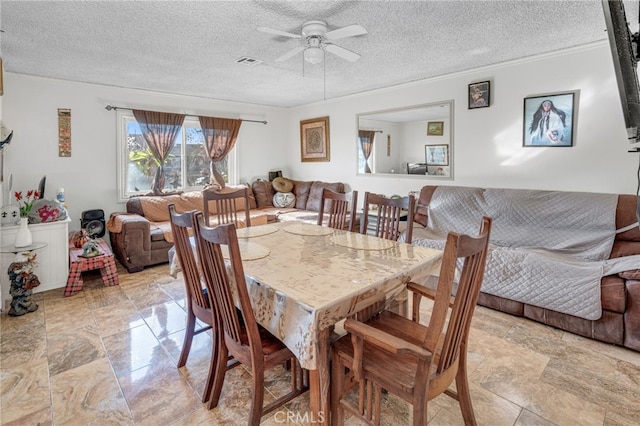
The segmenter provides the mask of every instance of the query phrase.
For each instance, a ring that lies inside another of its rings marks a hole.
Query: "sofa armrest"
[[[151,249],[150,222],[145,218],[136,214],[115,213],[110,216],[107,227],[109,231],[112,249],[117,259],[126,267],[129,272],[134,272],[142,269],[150,262],[151,254]]]
[[[640,281],[636,280],[626,280],[625,284],[627,295],[627,309],[624,315],[625,332],[624,339],[624,346],[640,352]]]

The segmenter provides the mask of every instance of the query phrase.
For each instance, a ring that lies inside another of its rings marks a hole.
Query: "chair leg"
[[[330,395],[331,425],[344,425],[344,410],[340,403],[345,387],[345,369],[342,364],[340,358],[334,354],[332,358],[331,370],[331,386]]]
[[[182,348],[180,356],[177,364],[177,368],[183,367],[186,363],[190,350],[195,332],[196,319],[189,305],[187,312],[187,321],[184,339]]]
[[[215,372],[213,378],[210,395],[208,402],[208,410],[217,407],[220,397],[227,369],[228,351],[223,339],[223,337],[218,335],[213,343],[218,347],[215,349],[216,357]]]
[[[258,426],[262,417],[264,397],[264,368],[257,368],[256,368],[255,364],[252,372],[253,378],[253,394],[250,412],[250,420],[249,424],[253,426]]]
[[[218,358],[218,352],[219,346],[218,339],[220,338],[219,334],[214,331],[212,333],[212,347],[210,363],[208,374],[203,393],[202,400],[203,403],[210,401],[215,381],[215,376],[222,372],[217,368]],[[224,371],[221,373],[224,374]]]
[[[477,425],[470,395],[467,373],[467,353],[466,346],[463,342],[460,352],[459,367],[456,377],[456,387],[458,399],[464,420],[466,426]]]

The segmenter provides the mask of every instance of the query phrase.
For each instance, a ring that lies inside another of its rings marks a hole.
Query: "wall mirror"
[[[357,114],[357,123],[358,135],[356,139],[358,164],[357,174],[389,174],[438,179],[453,179],[453,100],[445,101],[394,109]]]

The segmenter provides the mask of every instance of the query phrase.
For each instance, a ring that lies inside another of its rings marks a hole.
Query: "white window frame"
[[[121,110],[116,113],[117,121],[116,141],[117,147],[116,181],[117,187],[117,203],[126,203],[129,198],[141,195],[149,191],[130,192],[128,190],[127,174],[129,161],[127,139],[127,123],[131,121],[136,121],[132,112],[127,110]],[[237,144],[228,155],[229,181],[230,185],[237,184],[238,177]],[[182,178],[182,191],[199,191],[203,189],[203,186],[186,186],[186,143],[183,143],[182,162],[181,167],[183,171],[181,174]],[[184,127],[195,127],[200,128],[199,120],[195,117],[186,116],[184,122],[182,131],[182,140],[186,142],[186,139]]]

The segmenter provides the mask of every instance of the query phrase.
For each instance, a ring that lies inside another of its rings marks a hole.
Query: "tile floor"
[[[195,425],[201,424],[228,425],[245,424],[248,410],[250,374],[242,367],[228,372],[219,407],[208,412],[200,401],[208,366],[211,338],[207,333],[196,337],[187,365],[179,370],[175,367],[184,333],[184,292],[182,280],[169,277],[167,265],[161,265],[132,275],[120,268],[120,286],[105,288],[97,275],[85,275],[85,289],[75,296],[63,299],[61,289],[34,295],[40,306],[36,312],[15,318],[3,314],[0,318],[0,424],[5,425],[84,425],[88,424]],[[519,318],[478,307],[472,325],[469,366],[472,397],[478,423],[482,425],[640,425],[640,353],[596,342]],[[278,412],[263,417],[262,425],[314,423],[308,412],[308,397],[304,394]],[[463,425],[457,403],[446,396],[440,396],[429,404],[429,425]],[[405,404],[393,398],[386,398],[384,408],[384,425],[410,424],[410,414]],[[285,391],[285,373],[281,370],[267,379],[268,398]],[[348,419],[347,424],[358,424]]]

